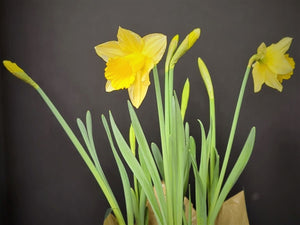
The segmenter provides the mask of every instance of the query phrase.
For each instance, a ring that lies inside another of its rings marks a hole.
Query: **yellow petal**
[[[132,103],[136,108],[139,108],[146,95],[148,88],[150,84],[149,77],[149,72],[145,74],[139,73],[138,73],[134,82],[128,89],[129,96]]]
[[[112,86],[111,83],[112,82],[108,80],[106,83],[105,88],[106,92],[111,92],[115,90]]]
[[[274,48],[274,50],[280,52],[282,54],[286,53],[286,52],[289,48],[292,42],[292,38],[288,37],[284,37],[286,38],[282,38],[280,41],[275,44],[270,45],[268,48]]]
[[[252,72],[253,78],[254,88],[254,92],[258,92],[260,91],[262,86],[265,81],[265,70],[267,69],[266,66],[258,62],[257,62],[253,64],[253,68]]]
[[[122,51],[122,50],[118,42],[116,41],[109,41],[102,44],[96,46],[95,48],[96,52],[103,60],[107,62],[109,58],[117,57],[120,56],[124,56],[126,53]]]
[[[267,72],[266,70],[265,77],[265,81],[266,85],[275,89],[276,89],[281,92],[283,87],[282,85],[277,78],[277,74],[272,73],[269,69]]]
[[[273,73],[266,65],[262,63],[256,62],[253,67],[253,72],[252,70],[253,75],[254,87],[254,92],[256,92],[260,91],[262,84],[264,83],[268,86],[278,90],[278,91],[282,91],[282,86],[280,82],[279,82],[277,78],[277,74]]]
[[[165,51],[167,43],[167,39],[165,35],[157,33],[153,33],[155,34],[150,34],[143,37],[144,45],[144,47],[141,53],[148,57],[152,59],[154,64],[157,64],[161,59]]]
[[[262,59],[264,56],[266,52],[267,47],[266,46],[264,42],[262,43],[261,44],[258,48],[257,51],[257,60]]]
[[[143,41],[141,37],[137,34],[129,30],[119,27],[117,37],[118,37],[118,41],[122,50],[128,54],[135,52],[139,52],[142,50],[143,46]]]

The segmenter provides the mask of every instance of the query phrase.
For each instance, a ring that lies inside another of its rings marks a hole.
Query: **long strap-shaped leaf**
[[[89,111],[87,111],[86,116],[86,127],[84,124],[81,120],[82,119],[77,118],[77,124],[79,128],[81,133],[89,152],[92,159],[98,171],[101,175],[105,177],[99,162],[95,148],[93,138],[92,130],[92,126],[91,115]]]
[[[48,97],[41,88],[36,89],[50,109],[58,121],[61,125],[68,136],[72,142],[90,170],[94,176],[99,185],[107,199],[110,205],[113,210],[116,217],[119,222],[120,225],[125,225],[125,222],[121,212],[120,208],[110,187],[105,180],[106,180],[98,171],[81,144],[69,126]]]
[[[205,187],[200,175],[200,174],[198,171],[196,163],[195,158],[196,157],[191,154],[190,155],[192,164],[195,180],[195,182],[196,206],[197,224],[199,225],[206,224],[207,219],[206,208],[206,200]]]
[[[130,102],[128,102],[128,106],[131,119],[133,128],[134,128],[135,133],[137,141],[140,147],[140,151],[142,151],[144,155],[147,159],[145,162],[154,184],[154,185],[160,206],[161,212],[162,212],[162,216],[165,221],[166,217],[166,212],[165,214],[166,207],[166,203],[164,194],[159,173],[149,147],[145,136],[139,121],[135,112]]]
[[[102,122],[104,126],[110,145],[120,173],[122,181],[124,192],[125,201],[127,214],[127,219],[128,225],[132,225],[134,224],[133,211],[134,213],[133,200],[135,199],[132,199],[130,183],[128,177],[126,170],[115,148],[112,137],[106,118],[102,114]]]
[[[222,205],[229,192],[237,180],[244,169],[251,155],[253,149],[255,138],[255,127],[253,127],[250,132],[242,150],[239,157],[234,166],[224,185],[216,203],[214,209],[213,207],[209,213],[208,222],[209,225],[213,225],[215,220]]]
[[[162,225],[166,224],[164,219],[160,210],[160,208],[155,195],[153,189],[151,182],[147,179],[145,174],[139,163],[135,157],[132,153],[130,148],[126,142],[120,131],[117,126],[111,113],[110,111],[110,121],[113,133],[118,146],[122,155],[130,168],[135,175],[142,187],[151,205],[155,215],[159,224]],[[136,130],[135,133],[137,134]]]

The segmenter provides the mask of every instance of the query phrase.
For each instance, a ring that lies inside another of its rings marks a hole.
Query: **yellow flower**
[[[105,77],[107,80],[106,87],[106,91],[109,92],[122,89],[128,89],[129,96],[132,103],[137,109],[142,102],[146,94],[149,84],[150,86],[149,74],[152,68],[161,60],[166,48],[166,36],[162,34],[156,33],[147,35],[142,38],[137,34],[129,30],[119,27],[117,37],[119,41],[109,41],[95,47],[96,53],[106,62]]]
[[[269,46],[267,48],[264,42],[258,47],[257,52],[257,61],[253,65],[253,72],[252,70],[254,85],[254,92],[260,91],[263,83],[264,83],[268,86],[278,90],[278,91],[282,91],[282,84],[283,79],[289,79],[293,73],[295,67],[295,63],[293,59],[287,54],[285,54],[289,48],[292,42],[292,38],[286,37],[282,39],[277,43]]]

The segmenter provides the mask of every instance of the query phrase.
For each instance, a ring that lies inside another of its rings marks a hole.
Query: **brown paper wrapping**
[[[103,225],[118,225],[118,223],[115,217],[110,213],[106,218],[104,221]]]
[[[244,191],[242,191],[225,201],[222,206],[215,222],[215,225],[249,225],[249,222],[247,214],[245,199],[244,195]],[[115,217],[111,214],[109,214],[109,215],[105,220],[103,224],[104,225],[118,225],[118,223]],[[148,225],[158,225],[151,207],[148,206],[149,212],[149,221]],[[191,204],[192,208],[192,225],[197,225],[196,211]],[[185,196],[184,201],[185,209],[185,215],[187,219],[188,217],[189,201]]]
[[[242,191],[225,201],[222,206],[215,222],[215,225],[249,225],[249,221],[248,219],[246,205],[245,200],[244,191]]]

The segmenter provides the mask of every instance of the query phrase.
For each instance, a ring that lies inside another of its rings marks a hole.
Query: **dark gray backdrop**
[[[7,59],[15,61],[36,80],[53,101],[78,136],[76,117],[84,118],[87,109],[91,110],[94,121],[95,142],[102,166],[114,191],[123,209],[124,205],[120,179],[100,119],[101,113],[108,114],[108,109],[112,111],[123,133],[128,132],[129,118],[126,107],[127,91],[105,93],[103,72],[105,64],[94,52],[94,46],[105,41],[116,39],[118,25],[131,29],[142,35],[155,32],[165,33],[169,38],[178,33],[182,37],[196,27],[201,27],[201,37],[191,51],[179,62],[175,72],[175,87],[179,92],[187,76],[191,82],[191,98],[187,114],[192,134],[199,140],[200,134],[196,119],[202,119],[207,129],[208,113],[208,104],[206,92],[197,68],[196,60],[199,55],[204,59],[211,73],[216,96],[217,136],[217,147],[222,157],[226,145],[235,104],[244,71],[249,57],[254,54],[259,44],[264,41],[268,44],[276,42],[286,35],[294,38],[290,53],[298,64],[300,47],[299,32],[299,2],[295,0],[214,1],[188,0],[161,1],[115,0],[108,1],[82,0],[54,0],[50,1],[32,0],[9,0],[0,2],[1,32],[0,60]],[[32,88],[13,77],[1,66],[0,154],[1,198],[0,224],[20,225],[51,224],[93,225],[102,224],[104,213],[109,206],[103,194],[81,158],[55,119],[39,96]],[[300,223],[299,206],[300,119],[300,98],[299,91],[300,77],[296,68],[295,73],[289,81],[284,82],[284,88],[282,93],[264,86],[260,93],[254,95],[252,77],[248,83],[233,149],[231,163],[235,160],[252,125],[257,126],[257,136],[254,151],[249,163],[230,195],[245,189],[250,225],[295,225]],[[159,141],[153,85],[149,87],[149,92],[137,113],[143,121],[144,128],[149,141]],[[163,72],[163,63],[158,66]]]

